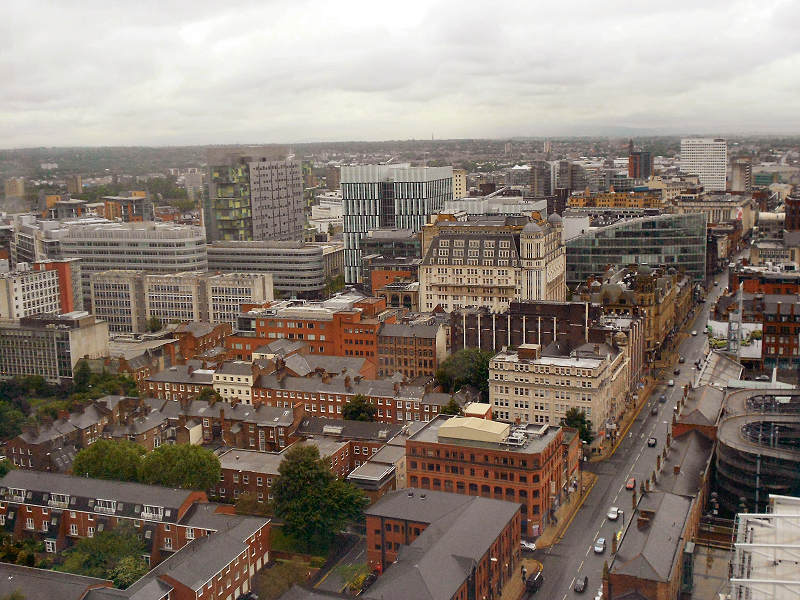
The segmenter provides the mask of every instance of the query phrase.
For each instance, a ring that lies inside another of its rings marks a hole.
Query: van
[[[525,583],[525,590],[535,593],[541,587],[543,583],[543,579],[542,572],[538,571],[528,577]]]

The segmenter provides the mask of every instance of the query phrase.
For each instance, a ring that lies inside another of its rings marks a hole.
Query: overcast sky
[[[796,0],[680,0],[632,2],[619,0],[422,1],[193,0],[180,3],[174,0],[7,0],[0,3],[0,147],[107,145],[163,145],[439,138],[461,138],[562,135],[593,131],[600,127],[632,127],[688,133],[762,132],[796,134],[800,132],[800,3]]]

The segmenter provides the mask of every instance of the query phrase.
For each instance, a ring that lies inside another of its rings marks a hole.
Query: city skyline
[[[797,88],[800,45],[790,26],[800,18],[799,6],[778,0],[756,5],[707,1],[636,7],[615,3],[498,3],[454,8],[441,2],[421,2],[386,8],[360,2],[241,2],[233,8],[209,2],[194,3],[191,11],[176,3],[83,3],[79,5],[40,0],[31,5],[6,5],[0,24],[3,85],[0,91],[0,138],[4,147],[266,143],[297,143],[309,141],[588,135],[610,130],[715,135],[727,132],[800,133]]]

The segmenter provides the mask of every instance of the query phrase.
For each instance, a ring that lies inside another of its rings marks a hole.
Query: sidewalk
[[[585,487],[585,491],[581,493],[580,491],[572,494],[569,502],[564,502],[557,510],[555,514],[557,522],[546,527],[541,535],[535,540],[537,549],[550,547],[559,541],[570,524],[575,514],[589,494],[597,479],[597,475],[583,470],[582,477],[581,487]]]
[[[511,579],[506,582],[500,595],[501,600],[521,600],[525,592],[525,585],[522,576],[522,567],[524,566],[528,575],[543,569],[542,564],[536,560],[528,558],[522,558],[519,562]]]

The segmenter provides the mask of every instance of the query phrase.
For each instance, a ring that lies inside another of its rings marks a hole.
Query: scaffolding
[[[735,539],[731,562],[731,600],[797,600],[800,596],[800,498],[781,496],[770,496],[771,513],[741,513],[737,515],[734,529]]]

